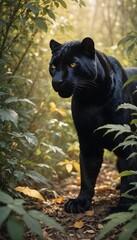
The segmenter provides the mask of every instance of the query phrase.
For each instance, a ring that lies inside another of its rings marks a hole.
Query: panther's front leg
[[[74,213],[78,213],[83,212],[89,209],[91,202],[92,198],[94,195],[94,189],[97,177],[102,163],[103,155],[103,149],[101,152],[100,149],[95,149],[91,144],[90,148],[86,149],[86,151],[82,151],[82,149],[81,148],[80,158],[80,162],[81,182],[81,189],[79,194],[77,198],[73,199],[70,199],[66,202],[65,207],[66,212]]]

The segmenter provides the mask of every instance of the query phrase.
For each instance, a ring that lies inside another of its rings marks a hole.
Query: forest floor
[[[115,167],[115,161],[108,161],[102,165],[101,171],[97,180],[95,191],[95,195],[92,203],[90,208],[87,212],[78,214],[65,213],[64,208],[64,202],[70,198],[74,198],[78,195],[80,187],[80,178],[76,175],[72,175],[71,177],[55,182],[53,188],[58,195],[57,199],[53,194],[50,193],[45,195],[45,202],[41,202],[40,200],[36,200],[32,198],[27,198],[27,210],[35,209],[40,211],[51,217],[59,223],[64,229],[66,234],[60,232],[53,228],[42,225],[43,235],[43,240],[97,240],[97,237],[100,231],[105,225],[104,218],[108,216],[109,210],[117,205],[119,198],[119,190],[116,190],[116,187],[119,181],[118,174]],[[122,225],[113,230],[105,236],[104,240],[113,240],[117,239],[117,235],[122,231]],[[34,234],[29,230],[26,230],[24,236],[24,240],[39,240],[39,237]],[[0,234],[0,240],[9,240],[9,237],[5,235],[4,236]],[[136,237],[132,237],[132,240],[137,240],[137,235],[134,236]]]
[[[46,240],[93,240],[97,239],[99,232],[104,226],[104,219],[108,214],[109,209],[116,206],[119,198],[119,191],[115,189],[119,180],[117,170],[116,172],[114,161],[111,163],[104,163],[98,178],[96,186],[95,195],[89,211],[85,212],[86,213],[74,214],[66,213],[64,210],[64,202],[69,198],[74,198],[78,195],[80,187],[80,178],[76,176],[71,176],[71,177],[61,181],[54,184],[54,190],[59,194],[59,198],[55,198],[48,196],[46,202],[41,204],[37,203],[37,209],[42,211],[49,216],[53,218],[65,228],[66,236],[53,228],[45,227],[44,225],[43,232],[43,239]],[[105,240],[111,240],[116,239],[116,235],[120,232],[120,228],[116,228],[118,229],[113,230],[110,234],[105,237]],[[31,234],[33,233],[27,232],[25,239],[28,240],[34,240],[39,239],[35,236]],[[33,207],[36,208],[36,206]]]

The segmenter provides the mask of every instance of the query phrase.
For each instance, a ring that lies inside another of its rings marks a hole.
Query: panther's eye
[[[51,68],[54,69],[56,69],[56,65],[55,64],[51,64]]]
[[[73,62],[71,64],[70,62],[70,67],[73,68],[77,67],[77,63]]]

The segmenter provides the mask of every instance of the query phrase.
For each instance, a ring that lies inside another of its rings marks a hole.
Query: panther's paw
[[[91,201],[90,203],[90,200],[89,200],[85,198],[77,198],[75,199],[70,199],[66,202],[64,207],[66,212],[71,213],[83,213],[87,210],[89,209]]]

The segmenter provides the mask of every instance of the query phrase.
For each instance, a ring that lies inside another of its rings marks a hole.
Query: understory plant
[[[31,187],[41,185],[43,185],[49,189],[49,185],[48,176],[44,170],[48,168],[47,172],[51,175],[51,171],[55,176],[55,171],[44,161],[48,159],[51,160],[53,156],[59,154],[63,156],[64,152],[55,145],[52,145],[52,141],[51,134],[55,138],[61,139],[61,137],[54,133],[54,127],[51,121],[50,110],[50,105],[49,88],[47,69],[45,71],[45,61],[43,64],[43,59],[47,58],[47,49],[42,48],[42,43],[46,38],[47,34],[55,20],[58,8],[62,7],[66,9],[67,5],[65,0],[48,1],[42,0],[35,1],[21,0],[17,1],[1,0],[0,3],[0,167],[1,171],[0,178],[0,229],[1,235],[7,231],[12,239],[23,239],[23,227],[25,222],[30,229],[41,237],[41,233],[39,221],[55,226],[55,222],[51,220],[43,214],[37,211],[25,211],[25,202],[21,199],[15,199],[18,195],[14,190],[18,185]],[[75,0],[80,6],[85,4],[82,0]],[[56,108],[55,112],[61,116],[63,113]],[[62,122],[60,116],[58,123]],[[42,154],[43,147],[45,149]],[[42,31],[43,36],[40,35]]]
[[[131,239],[134,234],[137,230],[137,203],[134,203],[129,209],[128,212],[124,212],[116,213],[110,215],[104,220],[108,221],[100,232],[99,237],[98,235],[98,240],[103,239],[105,238],[106,234],[118,226],[122,224],[123,225],[122,230],[118,235],[117,239],[122,240],[127,240]],[[115,149],[120,147],[125,148],[130,146],[134,146],[136,150],[137,148],[137,127],[136,129],[137,123],[137,106],[128,103],[124,103],[119,106],[117,110],[121,109],[130,110],[132,113],[133,117],[131,122],[130,125],[124,124],[126,125],[122,125],[108,124],[104,126],[100,127],[100,129],[106,129],[106,133],[104,134],[108,134],[112,132],[115,132],[115,138],[124,133],[128,133],[128,137],[125,138],[124,142],[122,142],[117,146],[115,146]],[[137,31],[133,31],[129,33],[129,34],[119,41],[118,45],[123,45],[129,57],[134,51],[132,50],[136,49],[137,43]],[[125,197],[130,198],[134,198],[136,202],[137,202],[137,196],[134,197],[130,195],[130,191],[135,190],[137,190],[137,182],[132,182],[134,183],[131,183],[133,187],[127,192],[123,194]],[[120,177],[123,177],[128,175],[137,174],[137,170],[135,171],[131,170],[127,170],[120,173]],[[123,86],[123,88],[127,86],[127,85],[136,80],[137,80],[137,75],[134,75],[128,79]],[[131,158],[137,156],[137,152],[136,151],[131,153],[125,161],[127,161]],[[133,94],[137,94],[137,89],[133,92]],[[135,127],[134,128],[134,133],[132,130],[131,126]]]
[[[37,210],[32,209],[27,211],[25,206],[26,202],[22,199],[18,199],[18,198],[14,199],[9,195],[1,191],[0,192],[0,228],[3,228],[3,231],[7,232],[8,230],[8,234],[12,240],[23,240],[24,238],[24,232],[26,227],[33,233],[39,236],[40,239],[43,239],[43,235],[42,228],[40,221],[43,225],[43,229],[46,225],[46,227],[51,227],[56,229],[64,233],[64,228],[53,219],[47,216],[43,213]],[[6,237],[6,232],[5,235]]]
[[[137,203],[134,203],[129,209],[128,212],[122,212],[109,215],[105,220],[108,221],[100,232],[99,237],[98,235],[98,240],[103,239],[107,233],[108,233],[113,229],[122,224],[124,224],[123,228],[122,226],[122,230],[118,235],[118,239],[121,240],[129,240],[137,229]],[[120,147],[125,148],[131,146],[135,146],[135,150],[137,146],[137,130],[133,132],[130,125],[125,124],[125,125],[106,124],[108,125],[106,125],[99,128],[100,129],[107,129],[105,135],[110,133],[112,132],[116,132],[115,137],[116,138],[120,135],[124,133],[128,133],[128,137],[125,138],[124,142],[121,142],[117,147],[116,145],[115,149]],[[132,124],[136,129],[137,119],[137,107],[134,105],[127,103],[123,103],[125,104],[121,104],[118,108],[117,111],[122,108],[123,109],[129,109],[133,112],[134,118],[131,122],[131,126]],[[122,195],[125,197],[130,198],[134,198],[136,202],[137,202],[137,196],[134,197],[130,195],[130,191],[137,190],[137,182],[134,182],[130,184],[132,184],[132,188],[127,192]],[[125,170],[119,174],[121,178],[122,177],[129,175],[137,174],[137,169],[136,171],[130,170]],[[131,158],[135,156],[137,156],[137,152],[136,151],[131,153],[125,161],[127,161]],[[131,79],[129,79],[127,84],[134,80],[137,76],[135,76]]]

